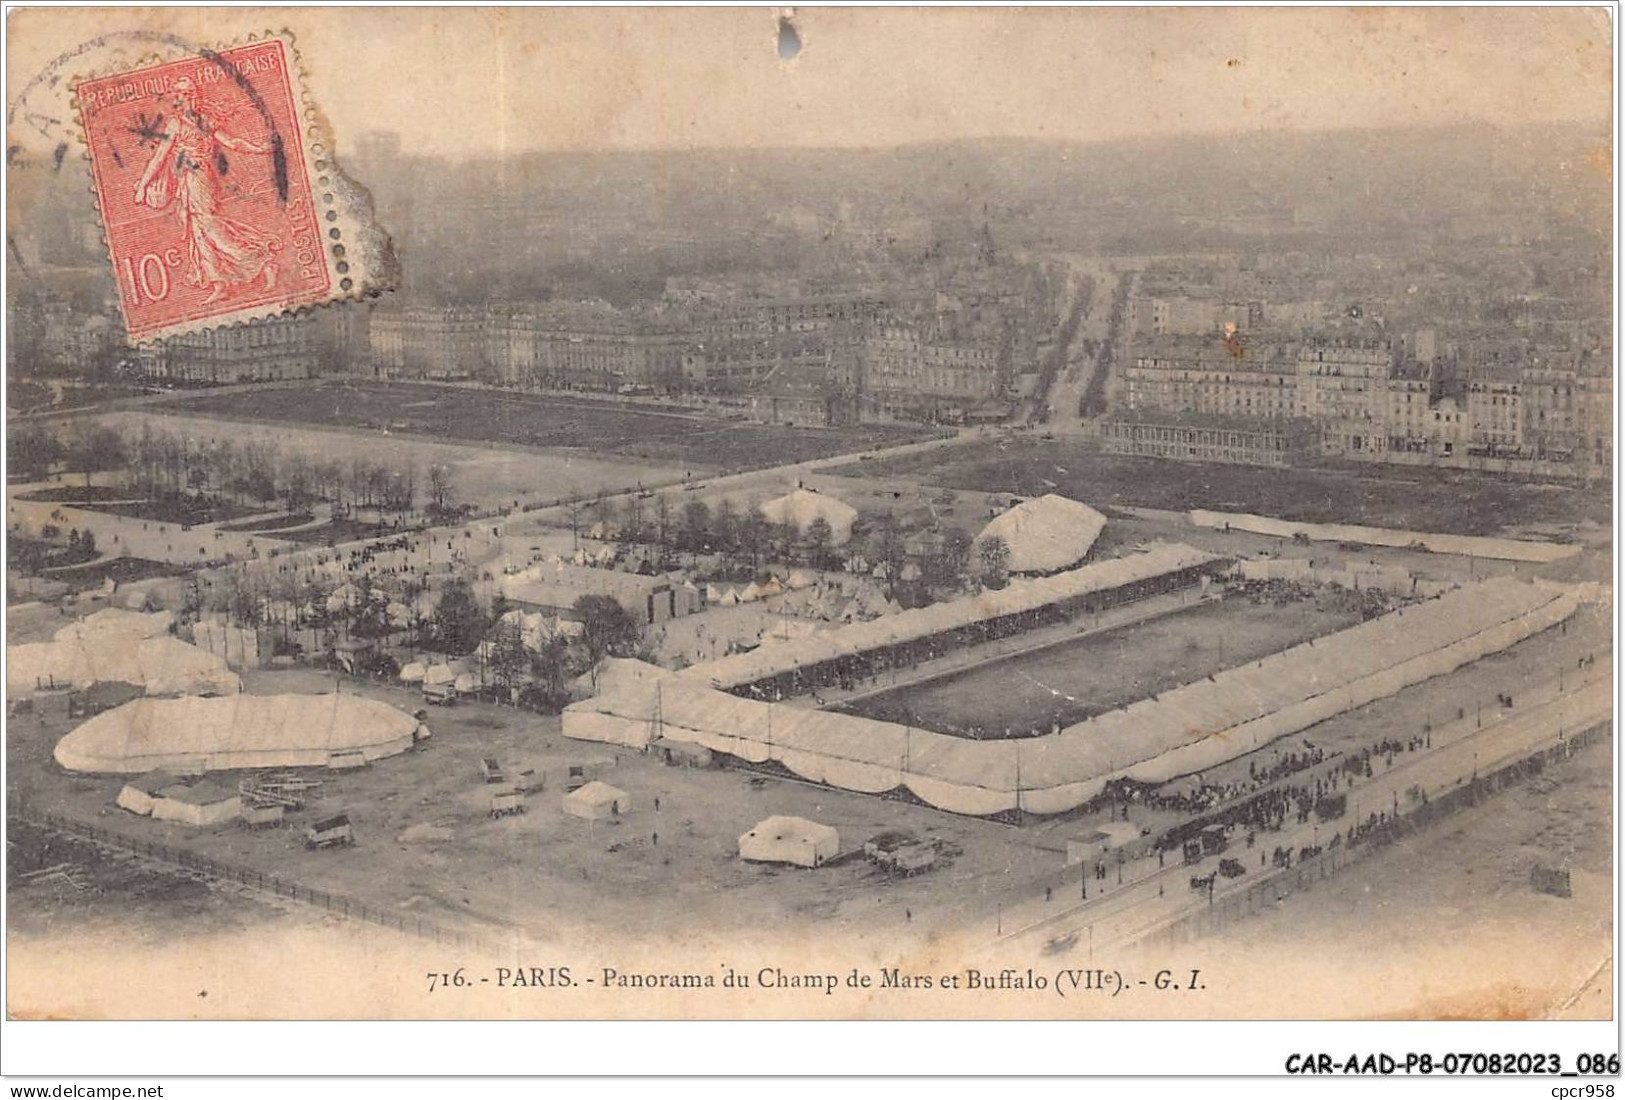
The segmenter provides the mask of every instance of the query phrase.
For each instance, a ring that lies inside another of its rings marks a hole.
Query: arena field
[[[924,454],[875,459],[822,471],[866,478],[913,477],[933,486],[1028,495],[1054,492],[1100,507],[1115,505],[1182,511],[1198,508],[1249,512],[1308,522],[1334,522],[1475,535],[1494,535],[1533,525],[1570,525],[1586,520],[1610,526],[1610,495],[1604,490],[1519,483],[1467,471],[1360,466],[1284,469],[1170,461],[1101,453],[1088,443],[1066,440],[1040,441],[1022,439],[1000,444],[982,439]]]
[[[1324,595],[1282,606],[1238,596],[988,664],[922,684],[871,695],[836,708],[847,713],[968,737],[993,738],[1048,733],[1055,723],[1064,726],[1355,624],[1360,618],[1352,608]]]
[[[684,470],[705,468],[739,471],[859,451],[929,437],[923,430],[884,426],[832,429],[801,428],[727,421],[679,409],[664,411],[579,398],[403,383],[327,382],[299,388],[271,388],[183,399],[164,406],[177,413],[397,433],[500,446],[589,449],[596,454],[677,466]]]

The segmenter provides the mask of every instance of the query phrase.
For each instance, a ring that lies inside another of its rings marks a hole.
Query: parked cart
[[[259,829],[280,827],[284,820],[285,806],[279,802],[257,803],[244,800],[241,819],[243,825],[251,829]]]
[[[506,776],[502,767],[495,758],[487,757],[482,760],[481,771],[483,781],[488,784],[506,782]]]
[[[526,810],[523,793],[518,790],[508,790],[494,793],[491,798],[490,815],[494,820],[513,815],[524,814]]]
[[[306,829],[304,841],[306,849],[317,849],[354,846],[355,838],[351,822],[346,814],[340,814],[313,823]]]

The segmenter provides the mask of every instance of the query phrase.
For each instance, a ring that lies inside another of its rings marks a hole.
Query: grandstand
[[[691,743],[751,764],[775,763],[806,779],[874,795],[903,789],[931,805],[961,814],[1059,813],[1091,803],[1114,779],[1156,784],[1216,766],[1336,715],[1497,652],[1564,621],[1578,606],[1573,589],[1500,577],[1457,590],[1040,737],[1021,740],[976,741],[838,713],[743,699],[680,677],[647,680],[565,709],[565,736],[644,748],[656,738]]]
[[[1226,568],[1227,560],[1179,543],[1153,543],[1142,551],[1040,579],[1011,581],[1007,587],[787,640],[767,643],[757,649],[693,666],[682,674],[687,680],[751,698],[778,699],[873,674],[880,669],[927,660],[959,647],[972,646],[1154,595],[1193,586]]]

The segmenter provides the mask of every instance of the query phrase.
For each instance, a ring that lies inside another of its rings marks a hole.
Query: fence
[[[446,928],[416,916],[400,914],[339,894],[315,889],[292,880],[227,863],[158,842],[135,838],[106,828],[13,803],[9,814],[29,823],[186,870],[287,898],[346,918],[360,920],[447,946],[487,950],[493,946],[487,941],[464,932]]]
[[[1379,825],[1354,828],[1351,841],[1250,884],[1246,889],[1222,895],[1202,910],[1176,917],[1151,931],[1145,938],[1149,942],[1176,944],[1200,939],[1334,875],[1351,864],[1389,844],[1420,831],[1506,787],[1523,782],[1595,742],[1611,736],[1612,722],[1605,722],[1568,737],[1556,745],[1541,750],[1444,793],[1402,815],[1396,815]]]

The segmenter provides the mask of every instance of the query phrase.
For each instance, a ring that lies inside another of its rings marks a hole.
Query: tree
[[[102,426],[85,429],[77,435],[70,447],[69,456],[70,464],[84,473],[86,486],[89,487],[93,473],[116,469],[125,462],[125,450],[122,438],[116,430]]]
[[[475,597],[471,585],[463,578],[454,578],[444,586],[434,616],[435,635],[440,645],[454,654],[465,654],[473,652],[485,635],[487,620]]]
[[[935,587],[957,588],[962,583],[969,568],[972,554],[972,539],[968,533],[958,528],[948,528],[944,533],[938,549],[927,561],[927,580]]]
[[[38,427],[24,427],[8,432],[7,438],[7,458],[11,470],[31,480],[43,477],[62,455],[62,447],[54,432]]]
[[[354,503],[358,506],[368,507],[372,506],[374,484],[373,475],[374,467],[365,459],[358,456],[351,460],[349,482]]]
[[[640,625],[618,600],[609,596],[592,594],[580,597],[574,605],[574,613],[583,625],[583,642],[596,679],[598,664],[606,657],[629,657],[635,652],[641,633]]]
[[[567,693],[569,646],[562,637],[554,635],[545,639],[532,658],[531,672],[539,687],[554,699],[563,698]]]
[[[661,551],[662,559],[669,552],[671,544],[672,515],[669,501],[665,495],[657,497],[656,506],[656,536],[658,545]]]
[[[218,606],[238,625],[249,628],[258,628],[263,618],[263,603],[259,591],[247,580],[234,573],[228,578],[224,592],[220,596]]]
[[[707,548],[710,537],[711,511],[703,501],[690,501],[683,508],[683,542],[689,549],[699,551]]]
[[[569,702],[568,675],[568,646],[562,639],[555,637],[545,640],[538,651],[531,655],[530,669],[533,681],[518,692],[518,704],[543,713],[557,713]]]
[[[749,571],[754,575],[760,571],[763,551],[767,544],[769,535],[768,525],[757,509],[751,507],[739,517],[738,524],[738,548],[749,564]]]
[[[644,534],[644,509],[640,494],[635,493],[626,500],[624,529],[621,536],[627,541],[642,541]]]
[[[350,611],[350,631],[352,635],[364,637],[378,637],[389,633],[388,602],[387,596],[374,582],[370,575],[363,573],[356,582],[357,595]]]
[[[823,568],[826,564],[833,541],[833,532],[831,526],[825,517],[821,515],[815,517],[808,525],[805,536],[808,552],[808,559],[814,567]]]
[[[282,493],[289,512],[298,512],[311,502],[311,469],[309,461],[302,453],[295,452],[286,460],[282,473]]]
[[[990,535],[978,543],[976,548],[981,570],[982,583],[988,588],[1001,589],[1008,583],[1009,547],[999,535]]]
[[[531,665],[531,657],[524,645],[520,624],[512,620],[505,622],[499,622],[492,633],[488,664],[492,676],[497,684],[511,692],[517,687],[520,679]]]
[[[313,474],[318,495],[331,501],[341,513],[344,505],[344,488],[346,481],[343,465],[333,460],[320,460],[313,466]]]
[[[712,525],[713,539],[713,548],[725,552],[731,551],[734,547],[737,533],[738,517],[732,501],[725,497],[716,508]]]
[[[448,466],[439,463],[430,465],[428,472],[430,498],[433,515],[438,518],[445,515],[451,507],[451,472]]]
[[[896,600],[900,574],[906,562],[906,550],[900,525],[895,515],[888,512],[878,520],[873,542],[872,559],[884,565],[885,569],[888,599]]]

